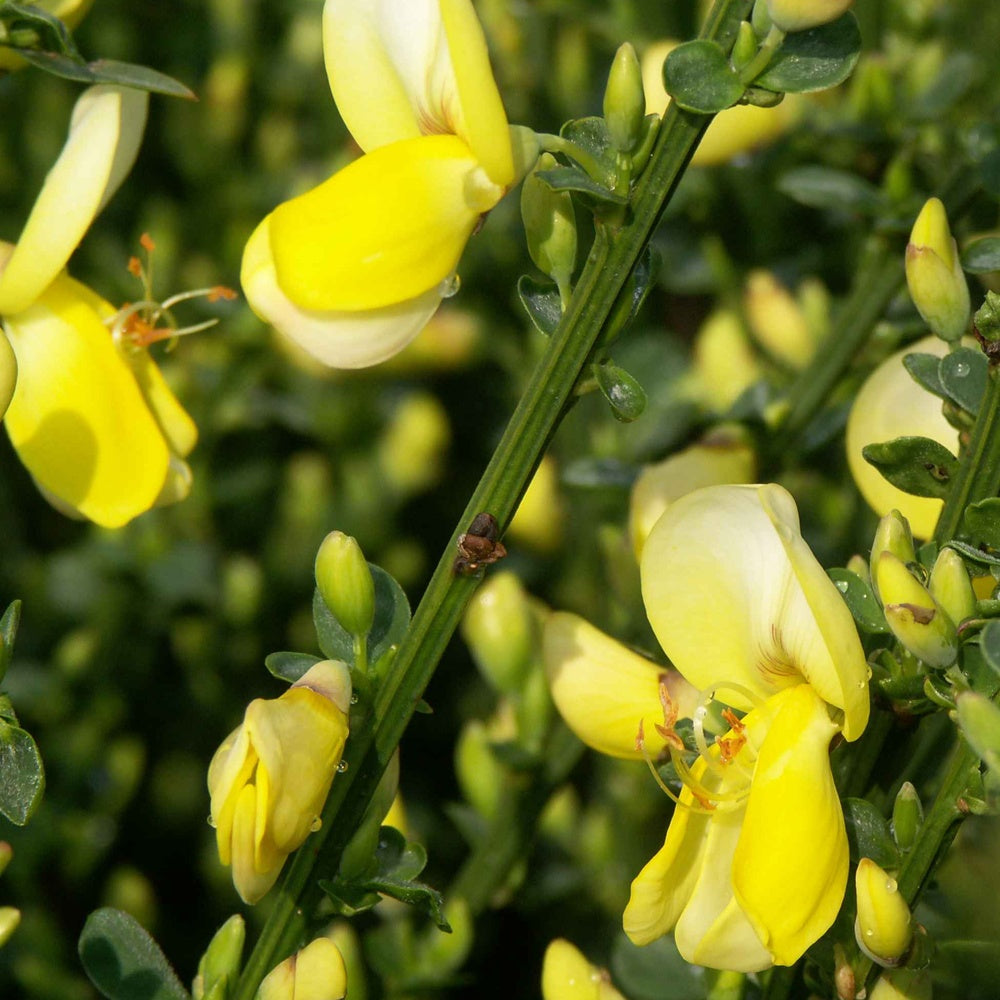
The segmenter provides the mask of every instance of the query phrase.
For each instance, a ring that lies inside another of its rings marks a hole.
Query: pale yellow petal
[[[57,162],[49,172],[13,254],[0,276],[0,315],[16,314],[34,301],[62,269],[96,215],[118,187],[134,162],[145,123],[148,96],[145,91],[103,85],[84,90],[74,109],[69,135]]]
[[[116,351],[109,333],[71,278],[62,276],[28,309],[6,319],[6,328],[18,362],[19,379],[5,422],[16,452],[41,487],[87,518],[106,527],[119,527],[152,506],[165,482],[170,451],[129,370]]]
[[[216,829],[217,845],[221,862],[226,865],[231,864],[231,849],[236,805],[243,787],[250,781],[258,760],[242,724],[230,734],[214,754],[208,770],[208,787],[210,795],[210,822]]]
[[[427,136],[383,146],[349,165],[319,187],[278,207],[270,217],[270,242],[278,284],[289,299],[302,309],[323,311],[374,309],[404,302],[430,291],[454,274],[460,255],[482,212],[493,206],[503,192],[485,182],[465,142],[453,136]]]
[[[252,904],[260,900],[276,882],[284,862],[284,856],[272,867],[263,871],[258,870],[255,864],[256,819],[257,811],[255,786],[246,784],[241,790],[235,808],[232,829],[232,873],[234,885],[244,902]]]
[[[777,695],[768,706],[775,714],[759,752],[741,836],[732,865],[732,880],[738,900],[777,964],[791,965],[831,926],[843,899],[848,873],[848,850],[844,820],[829,764],[829,743],[838,728],[830,721],[824,701],[805,683]]]
[[[187,457],[197,442],[198,432],[196,424],[182,406],[167,383],[158,367],[147,349],[131,349],[125,346],[124,354],[139,387],[173,454],[181,458]]]
[[[244,252],[241,281],[247,300],[257,315],[318,361],[333,368],[354,369],[374,365],[396,354],[418,335],[437,309],[441,300],[440,290],[435,288],[413,299],[379,309],[356,311],[310,311],[301,309],[290,301],[278,285],[271,253],[268,215],[251,237]]]
[[[299,952],[296,957],[294,1000],[342,1000],[347,991],[347,969],[342,955],[334,942],[324,936],[313,941]]]

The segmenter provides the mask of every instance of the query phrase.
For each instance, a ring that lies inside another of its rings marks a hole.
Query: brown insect
[[[459,554],[454,563],[455,572],[464,575],[471,575],[483,567],[496,562],[508,555],[505,546],[498,540],[499,526],[494,516],[486,512],[477,514],[467,531],[459,536],[457,543]]]

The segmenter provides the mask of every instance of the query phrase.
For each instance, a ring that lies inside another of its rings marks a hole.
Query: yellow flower
[[[246,244],[241,279],[254,312],[323,363],[339,368],[360,368],[380,362],[398,352],[417,335],[452,288],[459,257],[482,215],[492,209],[515,180],[515,157],[505,113],[490,68],[485,40],[469,0],[326,0],[323,25],[326,66],[333,97],[349,130],[365,155],[311,191],[282,204],[263,220]]]
[[[545,952],[542,975],[542,1000],[623,1000],[622,995],[612,984],[606,971],[590,964],[583,954],[566,939],[556,939],[551,942]]]
[[[107,527],[118,527],[159,502],[170,502],[186,495],[191,475],[182,460],[194,445],[198,431],[169,389],[145,347],[109,330],[117,311],[93,291],[69,277],[62,269],[97,213],[116,191],[134,161],[145,123],[147,100],[145,92],[99,85],[84,92],[76,103],[66,145],[47,177],[16,247],[0,242],[0,319],[16,360],[17,380],[5,419],[10,441],[45,496],[60,509]]]
[[[234,886],[246,903],[253,903],[263,897],[277,879],[287,855],[296,850],[314,829],[339,763],[348,731],[351,684],[346,664],[326,660],[314,665],[277,700],[256,699],[247,707],[243,723],[227,737],[214,756],[207,775],[211,801],[211,823],[215,826],[220,862],[233,867]]]
[[[262,981],[255,996],[255,1000],[342,1000],[347,994],[347,972],[345,962],[337,945],[327,937],[320,937],[276,966]]]
[[[853,5],[853,0],[767,0],[767,9],[773,23],[781,30],[787,32],[806,30],[834,20],[840,16]]]

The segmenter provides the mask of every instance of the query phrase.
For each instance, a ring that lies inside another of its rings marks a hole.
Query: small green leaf
[[[871,464],[893,485],[912,495],[946,499],[952,478],[958,470],[958,460],[942,445],[931,439],[920,437],[901,437],[889,442],[868,445],[863,450],[862,455]]]
[[[132,916],[116,909],[102,908],[90,914],[80,935],[78,950],[85,971],[99,991],[109,1000],[189,1000],[189,996],[155,941]]]
[[[672,935],[665,935],[642,947],[633,944],[624,934],[619,934],[613,942],[610,959],[610,967],[615,982],[631,1000],[705,1000],[708,993],[704,970],[688,963],[680,956]]]
[[[936,355],[925,353],[912,353],[904,356],[903,364],[910,376],[921,386],[942,399],[947,398],[947,393],[940,381],[939,373],[940,357]]]
[[[881,867],[887,869],[897,869],[900,864],[900,855],[890,830],[888,822],[876,808],[868,800],[857,798],[849,798],[844,801],[844,814],[851,859],[856,863],[865,857],[869,858]]]
[[[10,665],[21,614],[21,600],[14,600],[6,609],[0,619],[0,682],[4,678]]]
[[[561,299],[557,286],[550,282],[542,282],[523,274],[517,282],[517,289],[520,300],[533,324],[542,334],[549,336],[555,331],[562,317]]]
[[[974,546],[955,540],[951,540],[944,546],[953,549],[969,561],[986,566],[1000,567],[1000,557],[980,550]]]
[[[390,647],[399,643],[408,628],[410,617],[409,603],[403,590],[393,577],[380,567],[369,563],[374,583],[375,605],[374,622],[368,636],[368,658],[371,663],[377,662]],[[338,622],[323,600],[318,590],[314,591],[313,608],[313,617],[321,650],[327,658],[354,664],[354,647],[353,638]]]
[[[395,827],[383,826],[380,831],[378,844],[375,854],[379,875],[390,875],[395,878],[405,880],[414,878],[421,873],[426,865],[427,859],[426,851],[420,843],[408,843],[403,834]]]
[[[980,351],[965,347],[959,347],[942,358],[939,365],[939,381],[950,399],[973,416],[977,415],[985,392],[988,379],[988,362],[986,356]]]
[[[440,892],[420,882],[399,880],[388,876],[374,878],[368,883],[373,890],[402,902],[429,916],[440,929],[449,933],[451,929],[443,910],[443,897]]]
[[[792,93],[812,92],[833,87],[844,81],[854,69],[860,53],[862,41],[857,21],[853,13],[847,12],[835,21],[812,29],[787,35],[765,72],[753,81],[754,85],[771,90]]]
[[[645,409],[647,401],[646,394],[641,385],[627,372],[612,363],[594,364],[592,370],[601,392],[611,406],[615,418],[622,422],[630,422],[638,418]]]
[[[538,171],[534,176],[545,183],[554,191],[568,191],[585,195],[595,202],[617,205],[627,204],[627,199],[592,179],[584,170],[574,166],[561,166],[548,170]]]
[[[870,215],[879,212],[883,207],[884,199],[880,191],[867,180],[847,171],[818,165],[798,167],[785,172],[778,181],[777,186],[780,191],[801,204],[815,208],[832,209]]]
[[[987,499],[968,505],[963,513],[963,530],[976,545],[984,544],[993,549],[1000,550],[1000,498],[992,497]]]
[[[1000,675],[1000,621],[992,620],[981,630],[979,637],[979,644],[981,653],[985,662],[996,674]]]
[[[16,725],[0,722],[0,812],[16,825],[22,826],[26,824],[40,803],[45,788],[45,778],[43,764],[36,743],[29,733]]]
[[[966,246],[961,255],[962,268],[967,272],[975,274],[988,273],[1000,270],[1000,237],[994,236],[988,236],[976,240]]]
[[[678,45],[669,55],[664,64],[663,75],[665,88],[680,108],[700,114],[713,114],[726,109],[737,103],[743,94],[744,87],[722,48],[714,42],[704,38]]]
[[[859,627],[867,633],[877,634],[890,632],[881,607],[870,586],[852,571],[842,568],[833,568],[827,572],[840,592]]]
[[[616,152],[611,142],[606,123],[602,117],[591,116],[568,121],[560,128],[560,136],[587,152],[606,167],[608,180],[613,177],[616,169]],[[566,149],[565,154],[572,157],[573,153],[572,149]]]
[[[320,662],[320,658],[310,654],[287,651],[280,651],[269,654],[265,659],[265,667],[273,676],[291,683],[298,681],[313,665]]]
[[[114,84],[194,101],[198,97],[188,87],[167,75],[143,66],[107,59],[101,59],[86,63],[59,53],[15,48],[16,52],[28,62],[38,68],[60,77],[89,84],[104,83]]]

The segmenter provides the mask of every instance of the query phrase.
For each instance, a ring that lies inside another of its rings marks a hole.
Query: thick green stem
[[[600,226],[587,262],[562,321],[554,333],[469,504],[446,547],[397,654],[391,673],[377,693],[372,727],[352,731],[345,757],[347,770],[336,778],[322,814],[322,826],[297,853],[276,893],[272,912],[233,992],[231,1000],[251,1000],[263,975],[300,943],[321,893],[316,883],[318,862],[325,874],[334,869],[410,719],[478,581],[455,573],[456,540],[479,512],[489,512],[505,528],[573,397],[573,389],[637,260],[644,249],[710,118],[681,112],[674,105],[665,115],[647,168],[635,187],[627,222],[614,232]],[[750,0],[717,0],[706,23],[705,34],[728,48],[751,5]]]

